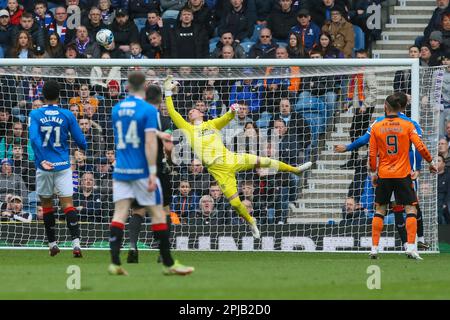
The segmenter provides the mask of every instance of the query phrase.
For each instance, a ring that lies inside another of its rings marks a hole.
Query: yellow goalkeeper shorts
[[[234,195],[238,192],[237,186],[236,173],[242,171],[250,170],[255,168],[257,163],[258,156],[250,154],[242,154],[228,153],[225,161],[220,159],[208,167],[208,171],[218,183],[223,193],[228,199]]]

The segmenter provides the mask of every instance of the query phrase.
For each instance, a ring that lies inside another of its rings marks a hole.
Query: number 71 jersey
[[[112,117],[114,132],[114,138],[116,154],[116,163],[113,174],[113,178],[117,180],[135,180],[149,177],[148,165],[145,150],[145,133],[148,131],[157,131],[159,122],[158,113],[156,108],[139,97],[134,96],[130,96],[115,105],[112,112]]]
[[[29,137],[31,141],[31,145],[35,154],[35,164],[37,169],[44,170],[40,163],[45,160],[52,163],[54,167],[53,171],[60,171],[70,168],[70,146],[69,137],[71,136],[79,148],[85,150],[87,146],[85,138],[80,128],[74,115],[68,110],[60,108],[58,105],[44,105],[44,106],[31,112],[30,115]]]

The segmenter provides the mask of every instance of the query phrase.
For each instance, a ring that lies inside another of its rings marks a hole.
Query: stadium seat
[[[256,122],[256,124],[258,127],[259,128],[268,128],[270,124],[272,117],[268,112],[263,112],[260,117]]]
[[[211,54],[216,48],[216,46],[219,40],[218,39],[220,38],[214,37],[216,38],[212,38],[209,42],[209,53]]]
[[[248,41],[246,42],[242,42],[241,45],[246,53],[247,54],[249,53],[250,49],[255,43],[256,42]]]
[[[355,42],[353,52],[353,56],[355,52],[355,51],[363,49],[365,49],[365,35],[363,31],[359,26],[353,25],[353,27],[355,35]]]
[[[31,206],[36,206],[39,201],[36,191],[32,191],[28,193],[28,205]]]
[[[164,26],[169,28],[170,29],[175,28],[177,23],[177,19],[179,12],[178,10],[166,10],[162,15],[161,17],[163,21]]]
[[[258,41],[260,32],[261,30],[264,26],[255,24],[254,27],[253,33],[251,37],[250,36],[250,40],[254,42]]]
[[[179,12],[179,10],[165,10],[161,17],[163,19],[174,19],[176,20],[178,16]]]
[[[176,27],[177,23],[177,19],[179,11],[177,10],[166,10],[161,17],[162,20],[165,28],[172,29]]]
[[[385,216],[384,221],[384,225],[391,225],[395,224],[395,215],[393,214],[387,214],[389,215]]]
[[[278,46],[283,47],[287,47],[287,42],[282,41],[278,41],[276,42]]]

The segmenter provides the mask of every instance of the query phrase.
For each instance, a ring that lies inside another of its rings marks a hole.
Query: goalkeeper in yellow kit
[[[189,111],[188,116],[189,122],[186,121],[175,109],[171,95],[176,92],[178,83],[173,80],[172,76],[168,76],[164,83],[165,97],[165,101],[169,115],[176,126],[182,130],[188,142],[195,154],[218,183],[223,193],[227,198],[234,209],[249,223],[252,233],[255,238],[260,238],[260,233],[256,224],[256,220],[248,213],[247,209],[238,196],[237,181],[235,176],[237,172],[249,170],[260,167],[271,168],[284,172],[291,172],[295,174],[300,174],[310,168],[312,163],[308,162],[298,167],[294,167],[282,162],[265,157],[261,157],[251,154],[237,154],[229,151],[223,144],[220,131],[223,128],[233,119],[238,108],[238,104],[233,104],[228,112],[222,116],[218,118],[204,122],[202,112],[194,108]]]

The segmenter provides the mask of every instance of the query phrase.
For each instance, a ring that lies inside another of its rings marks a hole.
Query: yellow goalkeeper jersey
[[[204,122],[199,125],[193,125],[188,122],[175,110],[172,97],[168,96],[166,99],[166,104],[169,115],[176,126],[182,130],[187,139],[189,144],[197,157],[204,165],[208,166],[214,163],[219,159],[233,159],[234,154],[227,149],[223,143],[220,131],[223,128],[233,119],[235,114],[228,112],[218,118]]]

